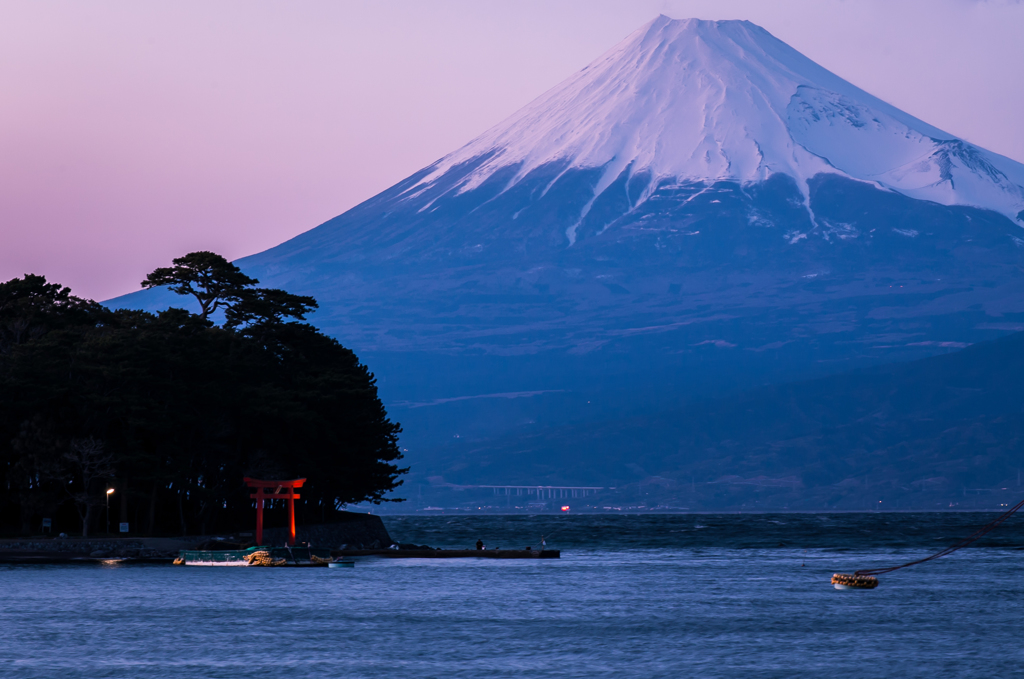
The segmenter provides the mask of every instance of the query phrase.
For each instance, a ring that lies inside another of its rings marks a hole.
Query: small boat
[[[181,550],[174,564],[194,566],[235,566],[239,567],[260,566],[308,567],[318,567],[327,566],[332,560],[330,550],[304,547],[286,548],[271,548],[264,546],[256,546],[245,549],[235,550]]]
[[[179,557],[175,560],[175,564],[197,566],[229,566],[246,567],[250,565],[250,555],[260,550],[255,546],[244,550],[180,550]]]
[[[350,561],[336,560],[328,563],[328,568],[351,568],[355,566],[355,561]]]
[[[835,573],[832,577],[831,582],[837,590],[868,590],[876,588],[879,584],[877,578],[871,576],[852,574]]]

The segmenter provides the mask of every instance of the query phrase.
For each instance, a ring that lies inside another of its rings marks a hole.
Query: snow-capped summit
[[[311,321],[357,351],[380,377],[383,397],[403,422],[410,450],[507,426],[595,417],[715,390],[934,354],[1024,328],[1024,166],[949,135],[861,91],[747,21],[676,21],[660,16],[588,66],[469,144],[324,224],[237,264],[265,285],[315,297],[321,306]],[[112,303],[154,309],[183,303],[170,293],[151,290]]]
[[[809,178],[821,173],[839,174],[911,196],[950,205],[971,205],[993,209],[1024,224],[1024,165],[973,146],[891,106],[819,66],[760,27],[746,21],[673,20],[662,15],[641,28],[597,60],[470,143],[436,163],[407,196],[415,196],[448,171],[479,158],[487,159],[452,188],[457,194],[477,188],[501,169],[513,168],[506,190],[546,164],[560,163],[564,169],[599,168],[603,171],[593,190],[595,199],[621,176],[644,176],[644,188],[636,202],[641,202],[664,182],[762,181],[779,172],[794,178],[807,200]],[[567,226],[569,243],[575,240],[575,224]],[[583,219],[592,205],[588,202],[580,212]]]

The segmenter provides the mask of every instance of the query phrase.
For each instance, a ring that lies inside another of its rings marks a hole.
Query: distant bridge
[[[451,488],[460,489],[491,489],[496,496],[506,495],[504,496],[529,496],[534,495],[539,499],[572,498],[581,498],[605,489],[604,487],[564,486],[536,486],[514,485],[466,485],[448,484]]]

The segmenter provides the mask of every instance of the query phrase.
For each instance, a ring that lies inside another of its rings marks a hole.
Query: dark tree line
[[[0,284],[0,473],[6,495],[0,499],[0,521],[5,532],[38,533],[42,517],[55,518],[55,530],[90,532],[103,529],[102,511],[111,487],[111,521],[132,523],[132,533],[206,533],[250,526],[254,507],[242,478],[308,478],[296,507],[301,521],[326,520],[345,503],[380,502],[400,484],[398,425],[390,421],[377,394],[374,377],[352,352],[305,321],[305,315],[317,307],[314,299],[258,287],[258,282],[215,253],[197,252],[175,260],[174,266],[155,270],[142,287],[164,286],[199,302],[200,314],[174,308],[156,314],[131,310],[112,310],[31,274]]]

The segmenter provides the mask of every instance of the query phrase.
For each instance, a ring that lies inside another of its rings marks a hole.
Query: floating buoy
[[[835,573],[832,577],[831,582],[837,590],[864,589],[873,589],[877,587],[879,583],[878,579],[872,576],[844,574],[842,573]]]

